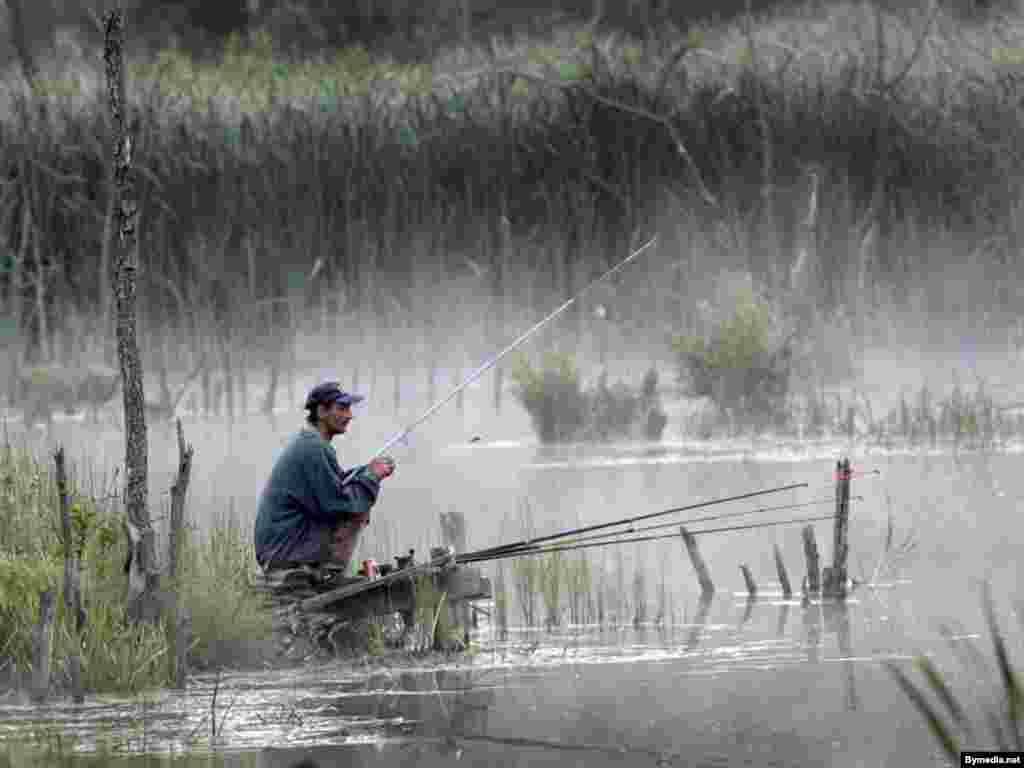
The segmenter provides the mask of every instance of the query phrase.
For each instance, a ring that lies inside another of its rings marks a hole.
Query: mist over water
[[[452,666],[387,669],[340,663],[298,671],[231,674],[222,682],[221,701],[232,701],[219,744],[225,764],[285,767],[307,753],[325,765],[447,765],[456,755],[472,764],[687,765],[941,765],[931,735],[881,664],[926,653],[963,693],[980,690],[938,632],[945,623],[990,656],[991,646],[981,612],[980,580],[990,579],[1013,659],[1019,658],[1021,525],[1017,510],[1024,492],[1018,448],[991,453],[763,436],[699,441],[682,432],[679,402],[662,443],[540,446],[521,407],[509,397],[498,415],[487,378],[470,388],[461,413],[453,402],[394,451],[399,469],[384,489],[359,554],[385,561],[413,546],[420,552],[441,542],[437,515],[455,508],[466,516],[469,550],[524,538],[523,505],[527,502],[535,534],[549,533],[730,495],[804,482],[810,487],[654,521],[650,523],[828,498],[833,494],[835,461],[849,455],[856,472],[852,485],[850,535],[850,575],[869,580],[883,546],[888,513],[894,517],[897,541],[913,531],[919,547],[874,586],[855,589],[845,612],[826,604],[801,605],[798,591],[804,568],[799,524],[701,536],[697,538],[718,591],[702,617],[696,578],[680,539],[589,550],[590,562],[605,567],[612,582],[621,566],[627,594],[637,569],[645,573],[648,623],[636,628],[625,614],[618,629],[564,626],[551,632],[525,627],[513,594],[508,638],[500,639],[484,618],[474,637],[480,652]],[[276,454],[302,421],[297,408],[269,423],[263,415],[248,414],[232,427],[184,414],[185,434],[196,450],[188,510],[200,528],[230,512],[251,527],[258,495]],[[199,677],[186,695],[160,694],[143,710],[137,701],[90,701],[84,708],[4,706],[0,714],[7,728],[41,719],[59,721],[86,738],[120,732],[122,753],[188,748],[184,734],[206,734],[212,677]],[[398,412],[374,394],[391,390],[385,379],[358,409],[350,433],[335,440],[343,467],[361,461],[429,405],[422,397]],[[30,439],[38,448],[62,441],[79,466],[107,476],[122,458],[120,432],[59,418],[49,438],[8,425],[13,440]],[[151,497],[155,515],[160,515],[176,463],[176,442],[168,426],[153,424],[150,437]],[[830,514],[832,505],[733,518],[727,524]],[[779,545],[797,596],[782,600],[772,556]],[[830,563],[832,527],[829,521],[814,524],[823,565]],[[757,601],[747,600],[738,564],[748,564],[760,589]],[[654,624],[661,583],[670,599],[661,626]],[[303,393],[313,376],[295,385]]]

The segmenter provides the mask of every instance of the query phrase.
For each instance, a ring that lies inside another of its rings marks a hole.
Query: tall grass
[[[663,237],[644,274],[651,290],[642,308],[632,301],[637,283],[609,288],[608,305],[619,340],[647,336],[663,347],[662,331],[691,331],[700,275],[731,267],[749,271],[772,291],[788,289],[810,166],[817,168],[820,217],[806,239],[802,294],[828,314],[842,304],[867,324],[880,306],[915,314],[952,305],[1012,309],[1018,297],[1020,115],[1014,52],[1022,36],[1018,17],[970,27],[913,11],[884,17],[882,46],[868,6],[830,3],[826,9],[771,13],[745,32],[740,24],[696,25],[688,36],[644,41],[556,27],[547,39],[519,39],[471,50],[457,69],[447,59],[398,65],[355,48],[309,62],[283,56],[266,37],[232,41],[218,61],[200,62],[177,50],[131,64],[129,98],[139,122],[135,153],[139,175],[142,332],[150,358],[188,370],[203,350],[222,369],[228,402],[240,370],[280,368],[346,329],[348,360],[375,360],[381,337],[432,345],[451,367],[456,356],[494,346],[504,328],[485,319],[498,306],[507,323],[564,298],[581,279],[620,252],[641,221],[659,224]],[[0,161],[10,192],[0,204],[0,282],[11,367],[28,359],[111,355],[106,329],[109,199],[103,172],[107,134],[97,51],[48,76],[9,110],[0,135]],[[595,320],[580,307],[566,314],[559,330],[596,344]],[[871,95],[879,69],[893,85],[882,98]],[[888,119],[886,163],[878,158],[878,128]],[[947,270],[966,262],[970,280],[950,280]],[[864,229],[867,217],[877,222],[873,242]],[[480,343],[437,345],[454,337]]]
[[[52,470],[29,451],[8,444],[0,449],[0,521],[0,668],[9,684],[23,683],[31,666],[31,633],[37,621],[39,593],[46,588],[57,589],[58,601],[53,648],[56,687],[64,686],[63,664],[73,641],[74,617],[65,616],[59,597],[64,554],[60,536],[58,501]],[[74,541],[83,565],[83,604],[86,620],[81,656],[84,687],[95,693],[138,691],[172,682],[171,633],[168,626],[131,623],[124,610],[127,583],[123,565],[127,554],[123,514],[115,494],[99,498],[83,491],[83,487],[97,487],[96,478],[78,477],[72,492]],[[215,523],[205,536],[187,535],[179,584],[167,584],[172,593],[177,592],[193,623],[193,644],[188,655],[197,669],[252,661],[269,631],[269,615],[260,609],[258,597],[247,587],[252,547],[234,520]]]

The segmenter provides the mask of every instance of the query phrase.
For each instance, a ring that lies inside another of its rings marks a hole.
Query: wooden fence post
[[[71,513],[67,484],[67,477],[63,447],[59,446],[55,451],[56,479],[61,517],[62,535],[64,550],[64,577],[63,584],[66,627],[72,640],[68,661],[71,680],[72,700],[77,704],[84,702],[81,675],[81,633],[84,623],[80,590],[80,564],[73,539]]]

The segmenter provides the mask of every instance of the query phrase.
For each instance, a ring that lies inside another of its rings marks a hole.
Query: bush
[[[586,398],[581,388],[578,373],[572,355],[553,353],[546,354],[543,365],[539,370],[531,367],[525,355],[521,355],[512,370],[511,377],[518,386],[517,397],[530,416],[536,432],[543,443],[563,442],[573,439],[583,426],[586,408]]]
[[[676,356],[679,381],[688,396],[710,398],[721,416],[730,412],[743,423],[749,423],[759,428],[785,420],[784,406],[789,393],[789,379],[793,353],[793,335],[782,339],[780,324],[768,303],[755,292],[748,278],[742,285],[730,289],[728,315],[712,320],[708,332],[703,335],[676,335],[669,341]]]
[[[519,388],[518,399],[530,415],[535,429],[543,444],[576,440],[607,440],[632,437],[638,431],[651,440],[660,440],[667,421],[657,391],[657,372],[652,368],[645,375],[638,394],[621,382],[609,387],[606,373],[602,373],[594,387],[584,391],[572,356],[549,352],[540,370],[532,368],[524,355],[520,357],[511,374]]]

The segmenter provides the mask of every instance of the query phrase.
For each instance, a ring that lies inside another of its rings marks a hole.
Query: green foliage
[[[0,555],[0,664],[9,659],[19,670],[31,669],[31,628],[38,622],[40,592],[58,585],[62,571],[62,563],[50,557],[38,558],[12,557],[8,555]]]
[[[721,414],[730,410],[744,422],[750,422],[760,427],[780,417],[788,394],[791,354],[790,339],[781,342],[773,341],[779,330],[768,303],[757,295],[749,285],[743,285],[730,296],[731,304],[706,335],[676,335],[671,338],[670,345],[676,357],[679,380],[689,396],[709,397]]]
[[[426,575],[417,576],[415,583],[416,605],[414,617],[415,626],[421,637],[430,638],[431,645],[446,648],[453,647],[459,636],[459,628],[451,623],[447,606],[447,593],[438,589],[433,577]]]
[[[38,620],[39,593],[48,587],[58,591],[53,651],[58,680],[74,639],[76,618],[65,616],[62,591],[64,551],[55,483],[50,472],[28,452],[7,447],[0,452],[0,667],[6,663],[23,674],[30,669],[32,632]],[[127,580],[123,568],[127,550],[123,513],[71,488],[72,545],[82,564],[82,599],[86,621],[81,641],[83,684],[92,692],[135,692],[169,683],[172,670],[169,626],[130,623],[124,609]],[[239,650],[270,635],[270,616],[249,586],[252,544],[235,520],[220,520],[199,540],[186,531],[182,545],[182,573],[178,587],[184,608],[191,614],[194,645],[191,650],[192,665],[202,668],[237,659]]]
[[[383,628],[379,622],[375,621],[371,621],[367,623],[367,630],[366,647],[368,655],[373,656],[382,656],[385,651],[384,633]]]
[[[234,656],[250,644],[257,644],[271,635],[271,617],[257,593],[250,588],[249,579],[252,568],[252,541],[236,518],[226,517],[218,520],[202,538],[187,531],[182,544],[183,570],[179,589],[183,607],[191,617],[193,637],[192,663],[199,668],[212,668],[232,661]]]
[[[640,422],[648,439],[660,439],[666,420],[656,393],[658,375],[652,370],[646,373],[639,395],[622,383],[609,387],[606,374],[601,375],[595,385],[586,391],[582,389],[573,355],[548,352],[540,368],[533,368],[525,355],[520,354],[514,364],[511,376],[517,387],[517,397],[530,416],[541,442],[548,443],[576,440],[606,440],[630,436]]]
[[[140,64],[128,67],[131,80],[149,84],[170,99],[183,100],[198,112],[205,114],[209,100],[227,99],[235,101],[243,113],[250,114],[269,111],[280,101],[298,99],[317,99],[323,111],[334,111],[341,99],[364,96],[375,86],[384,83],[394,84],[405,96],[425,96],[434,91],[434,72],[429,64],[399,64],[375,62],[363,46],[346,47],[335,52],[329,59],[320,61],[287,61],[282,59],[269,32],[262,30],[252,34],[246,42],[236,33],[227,39],[221,59],[210,63],[196,61],[186,52],[174,49],[161,50],[153,64]]]
[[[586,407],[586,400],[581,389],[573,355],[547,352],[542,365],[539,369],[533,368],[524,354],[520,354],[514,364],[511,377],[518,386],[517,397],[529,414],[541,441],[547,443],[571,440],[583,426]]]

